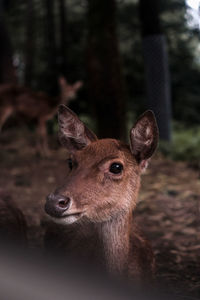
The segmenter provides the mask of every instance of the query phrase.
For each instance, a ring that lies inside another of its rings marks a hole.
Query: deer
[[[15,114],[24,117],[28,120],[35,120],[37,125],[36,126],[37,139],[38,143],[36,148],[38,153],[45,156],[49,154],[48,142],[47,133],[46,122],[54,117],[56,113],[58,104],[67,104],[76,97],[78,91],[83,85],[82,81],[78,81],[73,84],[69,84],[64,77],[59,77],[60,94],[61,95],[54,99],[49,96],[44,92],[35,92],[30,89],[29,88],[14,84],[2,84],[0,87],[0,130],[2,130],[3,125],[10,116]]]
[[[60,105],[58,110],[59,140],[69,153],[66,166],[66,178],[63,184],[47,196],[44,209],[51,220],[61,226],[58,233],[54,232],[52,236],[56,237],[59,245],[58,235],[64,232],[64,246],[67,254],[74,255],[99,262],[104,266],[108,273],[117,276],[124,276],[132,280],[145,280],[153,277],[155,266],[155,261],[151,245],[135,223],[133,215],[137,202],[138,194],[140,187],[141,175],[146,168],[151,157],[155,151],[158,143],[158,129],[154,113],[149,110],[142,114],[130,131],[130,145],[118,140],[110,138],[100,139],[82,122],[74,112],[64,105]],[[57,248],[54,239],[51,243],[51,236],[48,232],[46,242],[47,247]]]

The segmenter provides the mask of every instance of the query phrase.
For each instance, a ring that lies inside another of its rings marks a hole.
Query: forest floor
[[[157,267],[157,280],[174,293],[186,293],[189,300],[191,295],[195,299],[200,298],[200,182],[200,172],[189,167],[187,163],[170,161],[157,153],[152,160],[149,167],[143,175],[138,205],[135,214],[135,218],[152,243],[156,257]],[[63,149],[53,150],[49,158],[43,159],[36,157],[33,148],[33,137],[26,130],[23,135],[13,131],[7,131],[2,134],[0,138],[0,187],[6,190],[12,197],[24,214],[28,225],[28,236],[31,247],[36,248],[41,247],[42,243],[44,230],[43,221],[45,218],[43,208],[46,196],[62,181],[66,173],[66,166],[64,162],[66,155]]]

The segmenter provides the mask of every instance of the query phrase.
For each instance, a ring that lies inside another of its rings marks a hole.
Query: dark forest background
[[[160,131],[161,145],[162,150],[171,154],[174,158],[199,160],[200,152],[199,146],[200,140],[200,94],[199,27],[189,25],[189,9],[184,0],[139,0],[109,0],[105,1],[81,0],[0,0],[0,7],[1,18],[0,27],[0,83],[15,82],[37,91],[44,91],[55,97],[59,93],[58,84],[58,77],[63,74],[71,84],[77,80],[82,80],[85,84],[78,94],[77,99],[68,105],[102,137],[127,138],[127,128],[130,128],[137,116],[147,109],[153,109],[156,115]],[[56,128],[55,119],[49,127]]]
[[[171,290],[180,299],[200,299],[200,282],[199,278],[200,262],[200,91],[200,38],[199,21],[194,22],[190,14],[191,10],[187,5],[185,0],[0,0],[0,193],[0,230],[5,219],[15,239],[17,229],[16,222],[10,223],[10,203],[14,203],[19,209],[20,223],[23,230],[27,230],[27,244],[29,249],[44,250],[45,231],[49,223],[44,208],[46,197],[64,183],[69,170],[69,153],[59,144],[57,134],[58,129],[56,112],[59,103],[58,99],[63,100],[59,85],[60,76],[64,76],[71,85],[83,82],[74,99],[66,104],[100,137],[113,137],[128,141],[128,133],[138,117],[147,109],[152,109],[156,116],[160,133],[160,147],[142,177],[137,206],[134,210],[134,219],[152,244],[156,260],[156,282],[161,283],[168,296]],[[9,283],[5,286],[16,295],[15,291]],[[63,229],[53,235],[58,239]],[[1,120],[6,118],[6,113],[8,117],[3,126]],[[22,224],[21,219],[23,215],[26,222]],[[13,286],[17,287],[18,277]],[[48,138],[45,132],[48,128]],[[62,289],[58,294],[62,296]]]

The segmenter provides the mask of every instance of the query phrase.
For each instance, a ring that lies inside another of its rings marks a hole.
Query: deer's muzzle
[[[45,207],[45,209],[46,213],[53,217],[58,217],[56,218],[62,217],[65,212],[69,209],[71,202],[70,198],[62,195],[51,193],[51,194],[47,196]]]

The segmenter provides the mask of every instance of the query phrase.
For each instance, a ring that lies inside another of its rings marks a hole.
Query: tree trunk
[[[169,67],[166,41],[165,37],[162,33],[159,17],[159,0],[145,1],[147,0],[140,0],[140,15],[142,30],[143,44],[144,60],[146,72],[147,97],[148,99],[148,108],[152,109],[156,116],[158,124],[160,135],[160,140],[171,141],[171,95],[170,84]]]
[[[106,137],[120,138],[121,139],[125,138],[126,127],[125,122],[125,105],[126,103],[124,85],[122,74],[120,57],[119,53],[116,28],[116,5],[115,0],[101,1],[103,0],[88,0],[88,26],[89,32],[87,50],[87,62],[88,74],[89,92],[91,104],[96,119],[98,136],[101,138]]]
[[[10,82],[14,83],[17,81],[16,76],[15,68],[14,68],[12,60],[12,49],[11,44],[7,30],[6,30],[4,18],[3,2],[4,1],[0,0],[0,46],[1,44],[0,51],[0,83]]]
[[[65,0],[59,0],[58,4],[59,4],[60,28],[60,51],[59,70],[62,75],[66,76],[67,70],[67,20],[66,11]]]
[[[28,0],[27,5],[27,12],[26,27],[27,33],[26,37],[25,54],[25,70],[24,81],[25,85],[30,86],[31,86],[32,77],[33,73],[34,60],[35,46],[35,41],[34,28],[35,22],[34,5],[33,0]]]
[[[54,0],[46,0],[46,16],[47,22],[46,26],[47,34],[47,55],[48,67],[47,65],[48,71],[47,82],[48,88],[48,92],[53,95],[57,95],[57,75],[58,77],[57,71],[58,73],[57,66],[57,51],[56,47],[55,30],[55,20],[54,18],[55,4]]]

